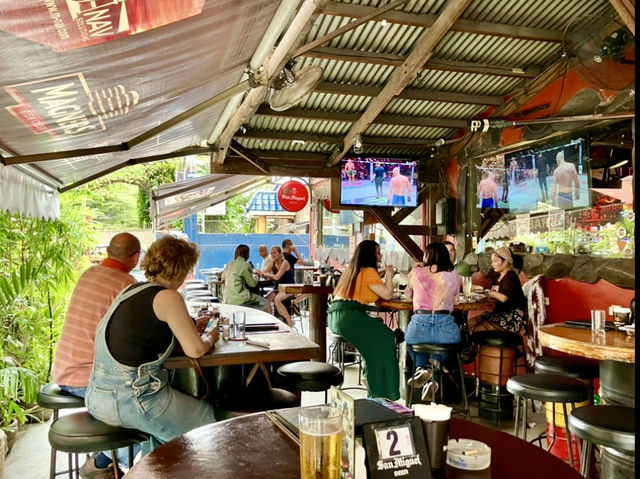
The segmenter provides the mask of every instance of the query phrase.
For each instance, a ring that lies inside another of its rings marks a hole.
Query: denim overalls
[[[113,313],[121,303],[141,291],[156,284],[148,283],[132,290],[128,288],[118,295],[96,329],[94,363],[85,398],[86,408],[96,418],[108,424],[137,429],[151,435],[150,441],[143,444],[143,455],[164,443],[195,428],[215,422],[213,407],[208,403],[177,391],[168,385],[168,371],[162,368],[162,364],[172,352],[175,341],[175,336],[166,350],[157,360],[134,367],[123,365],[113,358],[106,344],[106,329]],[[131,327],[136,328],[135,318],[131,318]]]

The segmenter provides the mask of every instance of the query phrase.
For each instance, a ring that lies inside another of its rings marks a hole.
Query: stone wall
[[[516,254],[523,259],[522,271],[529,278],[541,273],[548,279],[554,279],[569,277],[581,282],[593,284],[602,279],[622,288],[635,288],[635,267],[633,258],[605,258],[587,255],[556,254],[552,255],[539,253],[532,254]],[[479,271],[485,276],[491,269],[491,252],[477,254],[472,252],[466,255],[463,261],[470,265],[472,272]]]

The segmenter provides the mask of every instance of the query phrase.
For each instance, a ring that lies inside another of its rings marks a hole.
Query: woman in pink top
[[[410,345],[426,343],[430,344],[459,343],[461,338],[460,331],[451,314],[454,307],[455,301],[461,287],[461,279],[459,275],[454,269],[448,250],[443,243],[430,243],[426,250],[427,259],[424,267],[416,267],[411,271],[405,293],[409,297],[413,299],[413,314],[406,331],[405,340],[408,346],[408,352],[417,367],[415,377],[410,379],[416,387],[428,386],[435,383],[424,384],[431,378],[430,366],[426,363],[428,359],[425,354],[415,353]],[[437,367],[444,358],[435,356],[433,367]],[[427,394],[423,389],[423,400]]]

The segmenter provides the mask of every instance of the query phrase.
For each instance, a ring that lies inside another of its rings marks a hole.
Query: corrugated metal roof
[[[245,212],[285,212],[284,208],[280,204],[277,197],[277,192],[273,191],[262,191],[256,193],[245,208]]]

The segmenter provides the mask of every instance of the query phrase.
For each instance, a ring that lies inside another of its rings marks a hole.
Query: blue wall
[[[269,249],[275,245],[281,246],[282,241],[288,238],[292,240],[295,246],[305,260],[309,260],[309,235],[287,234],[201,234],[197,232],[196,215],[184,219],[184,229],[190,241],[196,243],[200,249],[200,259],[196,267],[196,278],[204,278],[199,274],[200,269],[216,267],[221,268],[234,258],[235,248],[240,244],[247,244],[250,248],[250,261],[257,267],[261,264],[262,260],[258,253],[258,247],[264,243]]]

